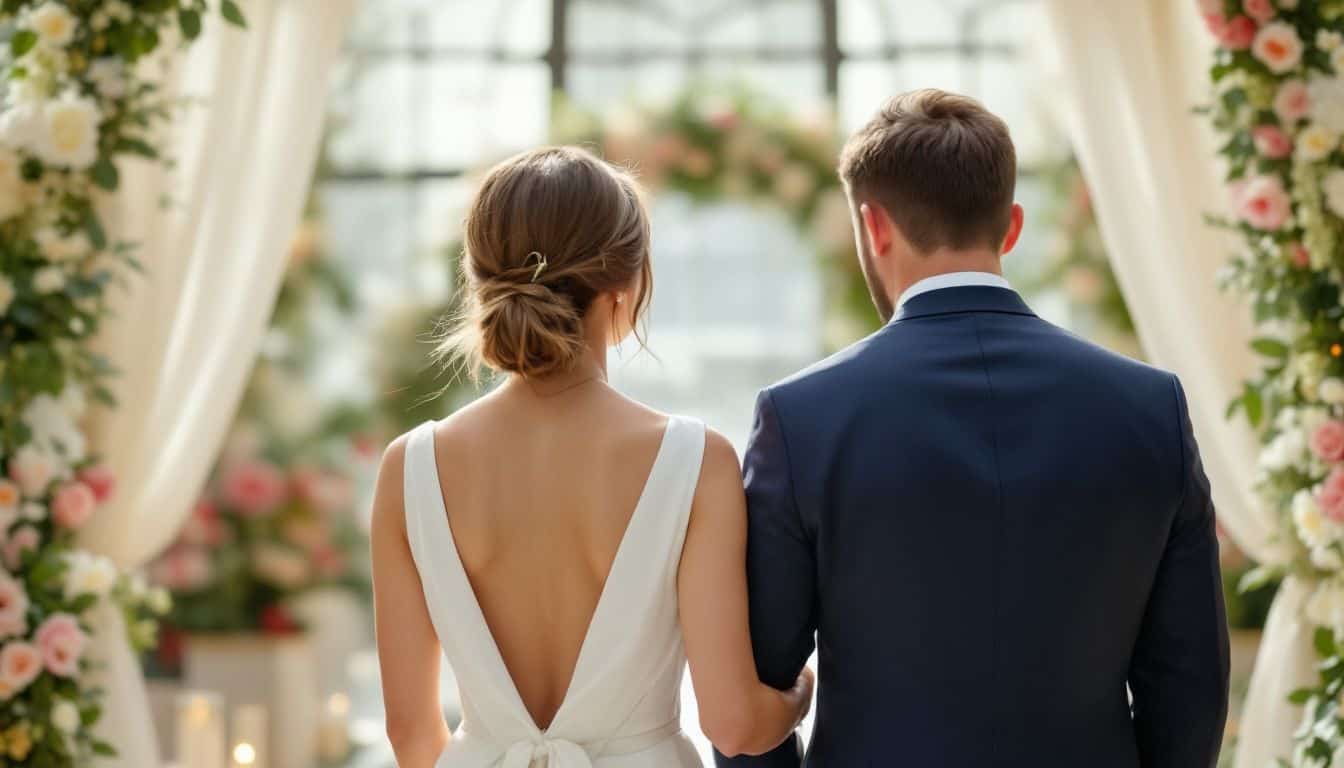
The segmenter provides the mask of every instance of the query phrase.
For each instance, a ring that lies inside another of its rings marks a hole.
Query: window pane
[[[427,14],[429,41],[432,45],[454,48],[483,49],[502,49],[513,53],[539,55],[549,48],[550,34],[551,0],[440,0],[431,4],[426,2]]]
[[[637,51],[651,48],[682,49],[688,42],[682,31],[680,18],[671,11],[663,11],[660,4],[632,2],[619,4],[597,0],[577,0],[570,6],[568,24],[569,40],[576,58],[580,60],[585,51]]]
[[[730,9],[691,20],[693,38],[706,48],[723,47],[752,47],[797,48],[815,51],[821,44],[820,4],[813,0],[778,0],[764,3],[739,3]]]
[[[918,88],[932,87],[955,91],[964,91],[966,61],[960,57],[949,54],[911,56],[895,61],[855,61],[841,64],[839,106],[841,126],[846,130],[852,130],[868,121],[881,103],[895,94]]]
[[[634,101],[646,103],[670,100],[683,88],[687,80],[686,64],[679,60],[662,60],[638,66],[575,65],[570,69],[568,77],[568,96],[578,105],[589,110],[604,113],[619,105]]]
[[[339,167],[366,167],[396,169],[410,167],[414,127],[409,119],[413,104],[423,97],[416,92],[415,66],[410,59],[390,58],[370,59],[356,65],[359,73],[350,78],[349,86],[334,98],[334,111],[342,116],[343,123],[329,138],[330,160]]]
[[[841,49],[851,52],[870,52],[892,45],[916,43],[948,43],[956,40],[959,33],[958,24],[962,4],[945,0],[838,0],[839,29]]]
[[[419,119],[413,111],[409,119],[417,124],[415,163],[422,166],[460,168],[470,167],[545,142],[550,104],[550,75],[543,64],[504,65],[487,62],[446,61],[427,65],[425,85],[415,106],[424,116]]]

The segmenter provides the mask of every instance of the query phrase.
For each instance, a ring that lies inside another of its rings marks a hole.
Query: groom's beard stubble
[[[859,257],[861,269],[873,304],[876,309],[883,324],[889,323],[896,311],[892,300],[886,293],[885,287],[882,285],[866,242],[861,241],[859,247]]]

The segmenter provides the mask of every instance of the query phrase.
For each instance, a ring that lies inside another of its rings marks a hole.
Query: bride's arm
[[[371,547],[377,641],[386,714],[386,730],[400,768],[432,768],[450,738],[439,699],[440,646],[429,617],[419,577],[412,558],[407,535],[403,499],[403,475],[405,440],[402,436],[388,448],[380,468],[372,514]]]
[[[753,656],[749,626],[746,563],[747,524],[745,496],[736,453],[727,439],[710,431],[680,565],[678,580],[680,619],[703,731],[723,755],[762,754],[776,747],[791,734],[811,705],[812,673],[804,668],[792,690],[779,691],[759,681]]]

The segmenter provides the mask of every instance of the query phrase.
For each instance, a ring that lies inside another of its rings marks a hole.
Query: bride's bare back
[[[537,725],[546,729],[564,699],[578,656],[613,561],[662,441],[668,418],[622,397],[596,380],[555,395],[540,396],[521,380],[514,380],[439,425],[435,433],[436,459],[450,522],[461,559],[490,630],[522,700]]]

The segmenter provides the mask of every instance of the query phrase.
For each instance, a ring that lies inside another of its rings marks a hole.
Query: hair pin
[[[536,283],[540,276],[548,266],[548,262],[545,256],[538,251],[530,251],[525,258],[525,266],[529,265],[535,256],[537,263],[530,282]]]

